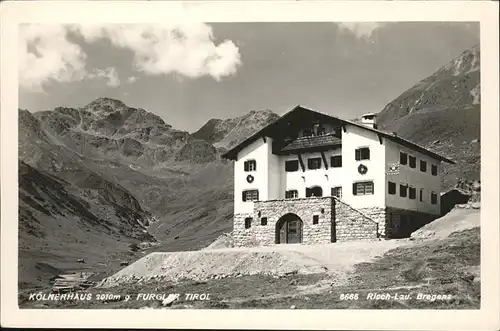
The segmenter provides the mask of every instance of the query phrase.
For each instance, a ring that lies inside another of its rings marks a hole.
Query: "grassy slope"
[[[50,278],[60,273],[80,270],[100,273],[113,272],[117,270],[121,261],[135,259],[143,253],[130,252],[128,245],[132,243],[151,239],[138,220],[144,222],[150,217],[128,192],[105,174],[101,176],[86,164],[88,160],[67,148],[52,134],[41,128],[39,121],[27,111],[19,111],[19,158],[27,163],[19,162],[19,282],[20,288],[43,288],[49,286]],[[76,263],[78,259],[85,259],[85,264]]]
[[[138,254],[130,253],[129,243],[152,238],[132,220],[126,221],[127,215],[120,219],[114,213],[128,212],[117,203],[113,203],[113,209],[103,200],[110,197],[105,195],[113,192],[102,190],[86,192],[67,182],[39,171],[23,163],[20,163],[19,194],[20,215],[19,220],[19,284],[21,288],[49,287],[49,279],[58,274],[75,270],[85,270],[95,272],[104,272],[116,270],[119,266],[120,261],[136,258]],[[76,263],[78,259],[85,259],[85,264]],[[125,208],[130,207],[124,202]]]
[[[290,275],[280,278],[261,276],[248,276],[206,281],[202,282],[188,281],[180,283],[154,282],[143,284],[124,285],[114,288],[103,290],[91,289],[90,294],[104,293],[130,295],[135,298],[138,293],[181,293],[210,293],[210,301],[187,301],[183,298],[173,304],[172,308],[288,308],[293,305],[300,309],[305,308],[365,309],[376,308],[410,309],[411,308],[476,309],[480,308],[480,287],[479,276],[480,250],[480,232],[478,228],[454,233],[445,239],[427,240],[413,243],[410,247],[394,249],[374,261],[356,265],[348,286],[332,286],[336,281],[321,274],[311,275]],[[20,300],[21,307],[56,308],[139,308],[144,307],[161,308],[159,300],[147,301],[137,300],[106,302],[99,300],[60,302],[55,301],[39,302],[26,300],[26,295],[21,295]],[[411,298],[384,300],[367,300],[368,293],[410,296]],[[418,293],[431,294],[451,295],[450,300],[416,300]],[[348,293],[358,294],[358,299],[342,300],[340,295]]]

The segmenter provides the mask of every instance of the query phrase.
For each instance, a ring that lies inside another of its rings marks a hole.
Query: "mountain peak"
[[[122,101],[115,99],[114,99],[107,97],[99,97],[82,108],[85,110],[93,112],[100,112],[105,111],[110,112],[114,111],[121,110],[128,108]]]
[[[480,49],[479,45],[476,45],[464,51],[457,57],[438,71],[439,74],[445,73],[451,76],[457,76],[480,70]]]
[[[214,143],[216,147],[228,148],[233,146],[244,138],[276,120],[280,116],[268,109],[263,110],[252,110],[241,116],[234,118],[222,120],[220,119],[211,119],[196,132],[191,135],[195,138],[205,140],[211,143]]]

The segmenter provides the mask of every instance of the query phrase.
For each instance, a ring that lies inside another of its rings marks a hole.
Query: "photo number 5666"
[[[340,300],[358,300],[359,296],[359,294],[357,293],[345,293],[347,294],[342,293],[341,295],[340,293]]]

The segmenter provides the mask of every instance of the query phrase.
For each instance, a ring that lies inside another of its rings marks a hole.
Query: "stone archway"
[[[302,243],[303,239],[303,223],[299,216],[293,213],[289,213],[282,216],[276,223],[276,244],[293,243]]]

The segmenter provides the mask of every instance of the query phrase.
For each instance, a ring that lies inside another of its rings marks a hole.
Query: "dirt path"
[[[356,263],[367,262],[393,248],[411,244],[408,240],[364,241],[337,243],[317,245],[279,245],[266,247],[209,249],[198,251],[176,252],[156,252],[144,257],[105,280],[101,286],[110,287],[122,283],[153,280],[158,279],[179,281],[185,279],[199,280],[232,277],[244,275],[282,275],[296,273],[300,274],[329,273],[334,281],[340,284],[345,282],[348,274]]]

